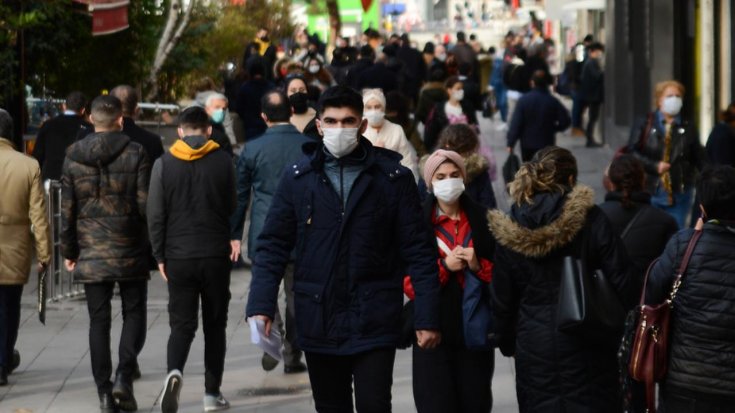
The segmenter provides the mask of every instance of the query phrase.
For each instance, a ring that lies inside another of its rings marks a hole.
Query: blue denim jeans
[[[663,210],[676,219],[679,229],[685,228],[687,218],[691,215],[691,206],[693,194],[693,188],[685,188],[683,192],[673,194],[673,205],[669,205],[668,195],[659,184],[651,199],[651,205]]]

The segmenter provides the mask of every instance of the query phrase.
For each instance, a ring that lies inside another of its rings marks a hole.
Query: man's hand
[[[431,349],[436,347],[440,344],[441,340],[441,333],[437,330],[417,330],[416,333],[417,340],[417,344],[420,348],[425,349]]]
[[[37,268],[37,272],[40,273],[44,271],[47,267],[48,265],[47,263],[39,262],[38,261]]]
[[[265,336],[269,338],[270,334],[272,324],[272,320],[268,316],[262,315],[255,315],[251,318],[259,319],[264,321],[265,329]]]
[[[168,278],[165,271],[165,263],[158,263],[158,268],[161,275],[164,280],[164,281],[168,282]]]
[[[230,258],[232,262],[237,262],[241,252],[241,241],[239,240],[232,240],[230,241],[231,247],[231,253]]]
[[[64,259],[64,264],[67,270],[71,272],[72,270],[73,272],[76,266],[76,260]]]
[[[665,173],[665,172],[669,171],[671,166],[670,163],[663,162],[659,162],[657,166],[658,173],[661,174]]]

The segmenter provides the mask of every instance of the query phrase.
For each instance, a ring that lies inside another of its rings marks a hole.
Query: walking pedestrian
[[[478,137],[473,128],[465,124],[448,125],[440,134],[437,148],[457,152],[463,157],[465,172],[466,194],[476,203],[488,209],[495,209],[497,204],[492,185],[494,174],[492,170],[495,166],[494,160],[486,156]],[[430,183],[422,181],[422,186]]]
[[[731,298],[735,291],[732,281],[735,274],[735,263],[732,252],[735,247],[735,168],[721,165],[707,168],[702,172],[696,188],[704,222],[701,231],[701,236],[695,246],[688,266],[673,302],[669,334],[669,357],[666,378],[660,385],[660,402],[667,413],[717,412],[722,413],[730,411],[735,400],[735,380],[731,374],[735,357],[735,321],[731,315],[735,310],[735,302]],[[658,304],[669,298],[679,264],[695,231],[690,228],[677,233],[670,241],[660,259],[651,270],[644,300],[648,304]]]
[[[435,251],[431,244],[431,233],[421,218],[417,189],[410,171],[398,163],[399,157],[394,152],[374,147],[362,136],[368,123],[363,120],[363,96],[350,88],[339,86],[327,90],[320,98],[318,127],[325,138],[306,147],[309,156],[290,166],[282,178],[258,240],[246,314],[264,321],[269,335],[276,305],[277,291],[291,252],[295,248],[295,273],[294,277],[295,313],[299,345],[305,353],[316,411],[321,412],[353,412],[353,383],[355,405],[359,412],[390,412],[392,379],[395,354],[401,331],[402,281],[407,270],[416,292],[415,326],[418,346],[431,349],[439,343],[438,302],[439,284],[436,274]]]
[[[246,68],[249,78],[240,88],[237,95],[236,108],[238,114],[242,122],[246,141],[251,140],[262,134],[265,130],[266,126],[260,116],[261,110],[259,106],[260,100],[265,93],[275,87],[269,82],[265,76],[266,70],[264,59],[258,56],[254,56],[249,58],[246,64]]]
[[[490,228],[497,242],[492,284],[499,346],[504,356],[515,358],[516,389],[520,412],[561,412],[574,411],[619,412],[620,408],[616,352],[620,336],[598,337],[562,332],[557,329],[556,317],[560,287],[562,257],[571,256],[580,257],[584,246],[586,268],[600,268],[626,307],[632,308],[635,300],[624,247],[613,231],[603,212],[594,205],[594,192],[588,187],[577,184],[577,161],[568,150],[551,146],[538,151],[531,161],[523,164],[509,188],[513,204],[508,215],[496,210],[489,213]]]
[[[427,116],[425,123],[424,142],[427,150],[434,150],[440,132],[448,125],[453,124],[468,124],[476,128],[478,127],[478,122],[475,111],[464,101],[464,95],[463,84],[457,76],[452,76],[445,81],[445,90],[449,99],[436,103],[431,111]]]
[[[595,126],[599,116],[601,106],[604,100],[604,74],[601,63],[604,51],[604,47],[600,42],[595,42],[588,47],[589,55],[582,68],[580,84],[578,92],[582,107],[581,112],[588,108],[588,122],[585,131],[587,147],[598,147],[602,145],[594,139]]]
[[[264,118],[268,128],[262,136],[252,142],[243,149],[237,164],[237,207],[231,219],[231,241],[235,247],[235,252],[239,253],[248,206],[252,195],[252,209],[250,213],[250,224],[248,233],[247,250],[250,259],[253,260],[257,247],[258,237],[264,226],[267,213],[285,168],[303,158],[302,145],[314,141],[300,132],[288,122],[291,115],[291,104],[283,91],[271,91],[265,95],[261,104]],[[279,331],[284,332],[283,319],[285,318],[285,336],[283,353],[285,374],[306,372],[306,366],[301,360],[302,353],[297,344],[294,316],[294,265],[291,260],[286,268],[284,279],[284,289],[286,297],[286,313],[282,315],[280,311],[276,309],[275,324]],[[278,360],[264,352],[261,363],[266,371],[276,368]]]
[[[224,123],[227,113],[228,101],[226,96],[218,92],[210,92],[206,98],[204,107],[210,119],[210,124],[212,128],[210,139],[218,144],[221,150],[233,157],[233,150],[231,141],[224,128]]]
[[[556,133],[566,130],[569,126],[571,121],[568,111],[557,98],[550,93],[548,79],[548,74],[542,71],[536,71],[531,80],[532,90],[521,97],[516,106],[507,135],[507,150],[511,154],[516,143],[520,141],[521,157],[524,162],[529,161],[537,151],[548,146],[556,145]]]
[[[97,97],[91,104],[91,117],[96,132],[75,143],[68,149],[62,172],[62,209],[61,251],[67,270],[75,272],[75,281],[83,283],[90,317],[89,343],[93,374],[100,400],[100,408],[103,413],[111,413],[118,409],[134,411],[138,407],[133,391],[132,379],[146,319],[147,285],[149,278],[147,240],[145,234],[145,212],[151,166],[144,148],[122,133],[123,121],[122,105],[119,99],[109,95]],[[119,288],[123,311],[123,323],[119,348],[119,361],[113,384],[110,380],[112,365],[110,348],[111,304],[115,283]]]
[[[647,189],[652,195],[651,204],[666,211],[675,218],[680,229],[685,227],[692,203],[696,172],[702,169],[704,153],[698,138],[696,128],[688,123],[680,114],[683,104],[685,89],[680,82],[669,80],[657,84],[654,92],[657,109],[651,112],[645,117],[638,119],[631,130],[628,151],[642,162],[646,171]]]
[[[82,128],[91,128],[84,117],[87,98],[80,91],[75,91],[68,94],[63,107],[63,114],[47,121],[42,125],[37,135],[32,157],[37,159],[41,169],[43,180],[60,180],[66,149],[77,140],[77,136]]]
[[[155,134],[137,125],[135,121],[139,114],[140,110],[138,103],[139,100],[137,91],[131,86],[127,85],[119,85],[110,90],[110,95],[118,98],[121,102],[123,109],[123,128],[122,132],[129,137],[131,141],[136,142],[142,145],[147,154],[151,164],[162,155],[164,151],[161,136]]]
[[[228,409],[229,404],[220,391],[225,362],[227,316],[230,297],[230,259],[234,259],[234,248],[229,241],[229,219],[235,208],[235,180],[231,157],[210,139],[211,127],[209,117],[203,108],[193,105],[180,113],[178,133],[180,138],[153,166],[148,212],[148,227],[154,254],[162,277],[167,283],[169,295],[168,312],[171,331],[167,347],[167,375],[161,401],[163,413],[176,413],[183,380],[183,372],[192,341],[197,330],[199,305],[201,301],[205,347],[204,358],[205,377],[204,412]]]
[[[308,92],[307,84],[303,77],[296,75],[292,75],[286,80],[285,89],[292,108],[293,112],[290,118],[290,123],[295,126],[298,131],[305,134],[312,131],[318,135],[318,131],[316,131],[316,110],[310,106],[307,92]],[[307,135],[317,140],[318,136]]]
[[[651,195],[645,191],[645,173],[642,163],[630,155],[623,155],[613,161],[608,170],[608,174],[612,185],[612,190],[605,195],[605,202],[599,206],[611,222],[614,233],[621,237],[631,261],[631,274],[635,283],[635,295],[638,296],[643,286],[643,279],[650,263],[655,259],[660,256],[669,240],[679,229],[674,219],[663,211],[650,205]]]
[[[31,267],[32,251],[34,247],[39,271],[43,271],[50,259],[49,228],[46,211],[40,168],[36,160],[16,151],[12,143],[13,131],[13,120],[7,111],[0,109],[0,182],[3,182],[3,195],[0,199],[0,209],[2,216],[0,220],[0,305],[0,386],[8,385],[8,376],[20,365],[20,354],[15,348],[20,322],[21,299],[24,286],[28,281]]]
[[[423,216],[434,229],[439,257],[436,262],[441,289],[440,298],[440,329],[443,341],[435,348],[429,350],[413,345],[413,390],[416,407],[419,413],[490,412],[492,407],[491,382],[494,370],[494,350],[488,337],[493,333],[490,328],[490,283],[492,278],[494,241],[488,229],[487,209],[473,201],[464,190],[467,175],[462,156],[455,152],[439,149],[428,158],[423,169],[423,176],[433,194],[424,202]],[[410,300],[414,297],[410,276],[404,278],[404,291]],[[478,309],[468,311],[470,307]]]
[[[415,149],[411,145],[407,139],[402,127],[385,119],[386,103],[386,98],[381,89],[363,89],[364,116],[367,121],[368,126],[365,131],[364,135],[375,147],[380,147],[394,151],[398,153],[402,156],[400,163],[411,171],[414,176],[415,180],[418,180],[418,161]]]

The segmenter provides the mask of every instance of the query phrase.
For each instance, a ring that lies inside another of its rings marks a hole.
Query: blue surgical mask
[[[224,121],[225,115],[225,113],[223,109],[218,109],[213,113],[211,117],[212,121],[216,124],[220,124]]]

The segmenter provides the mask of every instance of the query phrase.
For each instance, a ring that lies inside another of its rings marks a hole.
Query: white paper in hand
[[[271,328],[269,337],[265,335],[265,324],[264,320],[253,317],[248,319],[251,332],[251,342],[261,348],[265,352],[277,360],[282,360],[282,355],[281,351],[282,347],[282,339],[280,331],[276,328]]]

